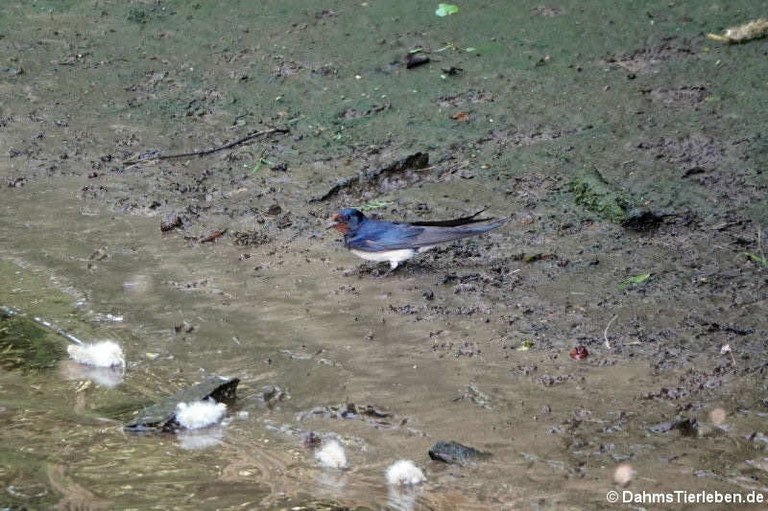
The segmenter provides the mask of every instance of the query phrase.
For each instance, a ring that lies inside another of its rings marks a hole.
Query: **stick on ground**
[[[20,316],[27,317],[37,324],[49,329],[73,343],[79,345],[84,345],[83,341],[61,328],[46,320],[36,316],[31,317],[16,309],[8,306],[2,306],[0,309],[4,313],[9,316]]]
[[[208,149],[183,153],[178,153],[167,155],[156,155],[141,157],[141,156],[128,159],[122,162],[123,165],[133,165],[147,161],[172,159],[190,157],[200,157],[205,156],[243,144],[261,136],[277,133],[280,134],[288,133],[290,129],[284,128],[269,128],[271,129],[253,131],[242,137],[228,143]]]
[[[613,321],[617,319],[618,315],[614,315],[609,321],[604,331],[604,335],[605,345],[608,349],[612,349],[611,346],[610,342],[608,338],[608,331]]]

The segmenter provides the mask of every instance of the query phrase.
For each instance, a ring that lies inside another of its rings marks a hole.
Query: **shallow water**
[[[304,265],[266,270],[246,280],[236,271],[236,250],[224,244],[188,247],[180,240],[161,236],[154,220],[84,210],[62,179],[53,193],[45,184],[28,186],[23,196],[8,195],[3,205],[2,223],[5,283],[2,301],[50,318],[84,339],[118,339],[130,360],[120,385],[108,389],[64,360],[58,370],[2,373],[5,458],[3,476],[9,503],[105,508],[278,507],[322,498],[375,508],[386,502],[408,508],[464,509],[476,507],[518,507],[537,499],[547,508],[598,502],[611,485],[612,458],[639,458],[635,467],[658,487],[672,480],[675,486],[696,489],[729,487],[715,479],[690,477],[689,463],[700,469],[712,453],[739,455],[738,434],[683,440],[645,434],[640,415],[656,415],[657,402],[637,400],[638,388],[655,388],[672,377],[655,375],[646,363],[608,356],[573,370],[570,358],[534,351],[511,351],[508,357],[497,357],[493,331],[481,322],[425,320],[413,323],[385,313],[392,296],[419,288],[418,277],[361,280],[332,270],[315,275]],[[121,423],[142,406],[202,379],[207,374],[237,376],[243,381],[230,423],[204,434],[136,436],[122,432]],[[321,470],[302,443],[303,432],[338,435],[347,445],[350,471]],[[492,459],[456,469],[428,461],[426,450],[438,439],[455,439],[492,452]],[[383,474],[388,464],[402,457],[414,459],[427,470],[429,483],[412,495],[387,495]],[[372,419],[299,418],[314,407],[344,403],[371,404],[395,415],[376,425]],[[452,339],[488,339],[474,356],[458,356],[439,343]],[[270,409],[258,398],[263,385],[280,386],[290,397]],[[518,367],[537,367],[533,373],[565,376],[564,384],[546,387]],[[741,431],[754,420],[749,414],[732,419]],[[92,247],[99,247],[109,256],[93,263]],[[195,327],[190,333],[173,331],[184,320]],[[355,293],[339,292],[339,282],[354,284]],[[445,331],[426,343],[437,323]],[[203,282],[207,284],[191,289],[178,283]],[[613,443],[594,442],[604,435]],[[643,462],[643,451],[655,453]],[[676,459],[658,466],[660,458]]]
[[[755,258],[764,253],[766,208],[763,138],[765,90],[732,80],[762,63],[762,42],[720,48],[701,36],[752,15],[750,2],[678,5],[661,2],[622,10],[593,1],[574,8],[519,2],[493,6],[460,5],[460,13],[444,20],[410,3],[233,2],[224,9],[207,2],[39,2],[0,6],[0,42],[9,56],[0,83],[0,204],[0,303],[46,318],[85,340],[115,339],[129,360],[124,372],[92,372],[63,359],[51,370],[0,370],[0,505],[5,508],[152,509],[370,508],[423,509],[608,509],[615,467],[629,462],[637,473],[628,491],[766,492],[764,415],[767,272]],[[381,217],[435,219],[478,211],[512,217],[504,228],[427,253],[385,278],[346,252],[324,221],[335,208],[384,201]],[[197,434],[128,435],[121,428],[133,413],[212,374],[241,378],[239,397],[225,425]],[[637,233],[613,224],[576,205],[567,183],[583,167],[596,167],[621,190],[653,210],[670,215],[657,230]],[[146,151],[180,152],[211,147],[262,127],[286,125],[292,132],[205,157],[121,164]],[[430,168],[386,177],[316,202],[340,178],[380,168],[417,151],[430,151]],[[309,431],[343,441],[351,467],[345,471],[322,469],[302,440]],[[493,454],[490,458],[455,467],[429,460],[427,450],[437,440],[455,440]],[[408,492],[386,488],[385,467],[400,458],[412,459],[427,475],[427,484]],[[408,71],[397,61],[418,45],[434,62]],[[335,411],[349,403],[390,414],[336,418]],[[182,227],[161,234],[161,220],[177,213]],[[284,399],[265,404],[264,386],[279,386]],[[623,286],[622,279],[651,271],[648,284]],[[582,343],[591,354],[576,362],[568,351]],[[228,231],[213,244],[198,240],[225,227]],[[468,124],[450,118],[458,111],[470,112]],[[49,333],[45,341],[65,346],[66,340]],[[443,70],[461,66],[458,78]],[[10,29],[22,19],[25,32]]]

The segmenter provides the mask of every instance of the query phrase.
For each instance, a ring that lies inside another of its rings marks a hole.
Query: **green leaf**
[[[378,200],[372,200],[365,204],[355,208],[363,212],[384,208],[388,207],[394,203],[390,201]]]
[[[652,274],[650,273],[645,273],[632,276],[625,279],[619,283],[619,288],[622,289],[626,288],[627,286],[644,283],[649,280]]]
[[[443,17],[457,13],[459,10],[458,6],[452,4],[448,4],[440,3],[435,13],[438,17]]]
[[[517,350],[520,351],[527,351],[534,347],[535,345],[534,341],[533,341],[529,339],[524,339],[518,347]]]
[[[767,258],[763,256],[748,252],[744,252],[743,255],[744,255],[748,258],[754,262],[759,264],[765,267],[768,267],[768,258]]]

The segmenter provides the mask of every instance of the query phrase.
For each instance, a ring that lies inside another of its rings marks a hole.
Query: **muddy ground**
[[[616,466],[628,462],[636,472],[628,491],[766,492],[766,363],[768,275],[768,89],[765,39],[732,46],[708,40],[705,34],[767,15],[749,1],[679,2],[544,4],[523,1],[462,4],[455,15],[437,18],[434,5],[409,2],[40,1],[5,1],[0,8],[0,189],[1,303],[51,318],[87,336],[119,338],[129,357],[124,382],[111,390],[78,373],[4,366],[0,388],[4,436],[1,471],[3,507],[215,509],[344,506],[447,509],[616,508],[606,500]],[[441,219],[475,213],[511,217],[506,227],[423,254],[390,274],[349,254],[325,220],[342,206],[355,206],[386,220]],[[135,407],[200,380],[207,373],[241,377],[241,404],[208,450],[187,449],[172,436],[125,437],[119,425]],[[301,438],[309,431],[340,437],[350,453],[350,471],[332,474],[319,468]],[[411,458],[426,471],[428,483],[414,493],[387,491],[382,473],[396,458]],[[428,460],[427,450],[436,440],[455,440],[492,453],[491,458],[456,467]],[[348,403],[387,411],[342,419],[337,407]],[[589,352],[582,360],[569,355],[579,345]]]

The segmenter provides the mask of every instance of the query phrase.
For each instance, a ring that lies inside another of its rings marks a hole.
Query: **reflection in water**
[[[26,499],[36,499],[44,497],[48,494],[48,488],[42,484],[33,482],[28,484],[14,484],[8,485],[5,489],[7,493],[14,497]]]
[[[414,510],[417,503],[422,492],[422,488],[415,487],[390,486],[388,493],[388,504],[393,508],[400,511],[410,511]]]
[[[185,450],[201,450],[219,446],[223,442],[225,428],[222,426],[216,426],[203,429],[189,430],[181,430],[176,433],[179,447]]]
[[[56,505],[56,509],[86,509],[90,511],[110,510],[115,508],[114,504],[96,496],[95,494],[74,481],[71,476],[67,471],[67,467],[62,464],[56,463],[51,463],[46,465],[46,473],[51,489],[61,495]]]
[[[320,490],[319,495],[324,497],[339,498],[344,495],[344,490],[348,483],[348,475],[343,471],[331,469],[327,469],[318,473],[315,477],[315,483]]]
[[[99,386],[109,389],[117,387],[123,382],[125,374],[125,368],[121,366],[115,367],[96,367],[79,364],[73,360],[62,360],[58,365],[59,375],[65,380],[71,381],[86,380],[91,380]]]

